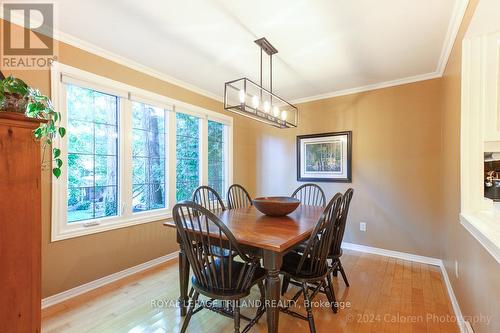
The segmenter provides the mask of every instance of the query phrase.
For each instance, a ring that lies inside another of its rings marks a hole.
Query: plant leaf
[[[57,168],[61,168],[61,167],[63,163],[63,162],[60,158],[56,158],[58,159],[55,159],[56,165],[57,163]]]
[[[59,178],[61,174],[61,169],[59,168],[53,168],[52,173],[53,171],[53,175],[57,178]]]
[[[60,137],[62,138],[64,137],[66,133],[66,129],[63,127],[59,127],[59,129],[58,129]]]
[[[35,138],[40,139],[42,135],[42,128],[38,127],[40,128],[38,128],[34,130],[34,134]]]
[[[58,158],[61,154],[61,150],[57,148],[53,148],[53,154],[54,158]]]

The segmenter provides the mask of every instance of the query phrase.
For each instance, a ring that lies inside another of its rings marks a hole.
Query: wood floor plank
[[[337,299],[342,305],[351,304],[335,314],[327,307],[315,307],[313,311],[318,332],[383,333],[401,333],[405,332],[418,333],[459,333],[456,323],[448,321],[441,322],[438,318],[452,317],[453,311],[440,271],[438,267],[375,255],[346,250],[342,258],[342,262],[352,287],[347,288],[340,275],[334,279],[334,288]],[[154,333],[179,332],[183,321],[175,305],[178,294],[178,279],[177,262],[173,261],[126,278],[42,311],[42,333],[135,333],[150,332]],[[232,332],[233,324],[232,320],[206,310],[194,315],[187,332]],[[299,332],[308,332],[308,323],[284,314],[280,314],[280,332],[292,333]],[[265,314],[251,332],[262,333],[267,332]],[[254,288],[247,300],[259,300],[258,288]],[[252,316],[256,308],[249,307],[242,309],[242,313]],[[302,297],[298,302],[296,311],[304,313]],[[290,298],[297,289],[291,287],[283,299]],[[326,302],[326,296],[320,293],[315,300]],[[427,316],[435,316],[436,320],[429,320]],[[412,322],[407,318],[420,318]]]

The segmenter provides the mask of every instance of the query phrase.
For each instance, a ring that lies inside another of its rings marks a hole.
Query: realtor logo
[[[2,52],[0,65],[1,69],[47,69],[54,60],[56,60],[54,49],[53,31],[54,15],[54,5],[51,3],[4,3],[2,6],[3,12],[2,41],[1,46]]]

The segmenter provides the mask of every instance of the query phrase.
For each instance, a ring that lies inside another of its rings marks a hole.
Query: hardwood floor
[[[441,274],[439,267],[380,256],[346,250],[342,260],[352,287],[346,288],[341,278],[334,280],[334,287],[338,302],[349,302],[350,306],[340,310],[337,314],[333,314],[329,308],[315,308],[314,315],[317,331],[324,332],[380,333],[384,332],[441,333],[459,332],[451,304]],[[173,305],[178,296],[178,279],[177,262],[173,261],[146,271],[44,310],[42,314],[42,333],[123,332],[179,332],[183,318],[178,315],[178,309]],[[188,332],[232,332],[233,328],[232,320],[207,310],[203,310],[192,317]],[[288,333],[301,332],[309,332],[307,322],[294,318],[282,313],[280,317],[279,331]],[[252,328],[251,332],[267,333],[265,316]],[[248,300],[258,300],[258,291],[256,287]],[[302,297],[297,304],[297,311],[304,313]],[[254,308],[242,309],[243,314],[253,315]],[[286,296],[290,298],[295,290],[292,286]],[[315,300],[326,301],[325,295],[319,295]]]

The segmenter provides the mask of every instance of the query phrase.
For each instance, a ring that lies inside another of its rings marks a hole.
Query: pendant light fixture
[[[260,48],[260,85],[245,77],[225,83],[224,92],[224,109],[228,111],[234,112],[271,125],[281,128],[297,127],[298,123],[298,108],[273,93],[272,78],[272,56],[278,52],[269,42],[265,37],[254,41]],[[269,56],[269,89],[263,88],[262,77],[262,69],[263,51]]]

